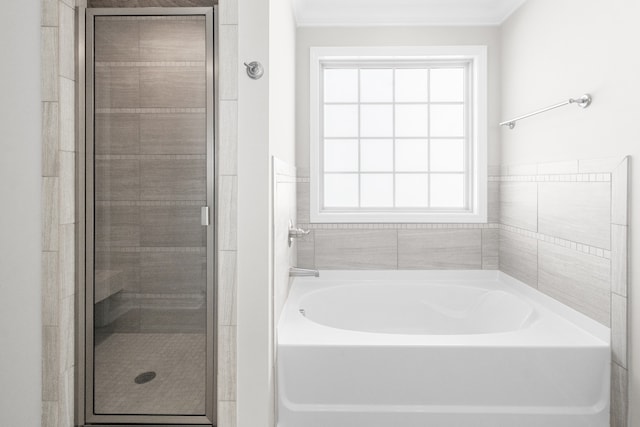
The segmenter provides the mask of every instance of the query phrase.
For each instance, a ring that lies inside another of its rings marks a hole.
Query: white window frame
[[[310,47],[310,222],[315,223],[487,223],[487,46],[418,46],[415,47]],[[321,206],[322,194],[322,155],[321,133],[322,71],[324,62],[347,61],[353,62],[358,60],[375,61],[404,61],[408,60],[437,61],[470,61],[471,100],[470,107],[470,131],[469,176],[471,181],[467,187],[471,192],[468,209],[464,210],[436,210],[432,208],[428,210],[402,210],[396,209],[382,210],[348,209],[325,209]]]

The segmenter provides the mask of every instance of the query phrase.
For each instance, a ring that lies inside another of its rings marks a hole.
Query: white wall
[[[238,21],[239,60],[238,101],[238,246],[237,264],[238,274],[237,299],[237,427],[266,427],[269,411],[268,399],[269,363],[269,308],[270,246],[269,233],[270,229],[269,120],[268,112],[269,104],[269,2],[261,0],[239,0]],[[242,63],[256,60],[262,63],[266,70],[261,80],[249,80]]]
[[[283,161],[292,165],[295,161],[295,95],[296,49],[296,25],[290,0],[270,0],[269,51],[270,74],[269,79],[269,131],[271,154]]]
[[[631,201],[631,219],[637,210],[637,204],[640,199],[640,175],[633,171],[633,164],[640,156],[640,105],[635,99],[640,92],[640,57],[637,53],[640,45],[640,2],[628,0],[612,0],[605,2],[598,0],[530,0],[502,26],[502,110],[505,119],[588,92],[593,95],[593,105],[582,112],[576,107],[567,107],[520,122],[513,131],[502,129],[502,164],[518,164],[579,159],[632,156]],[[633,291],[638,279],[633,267],[640,265],[640,229],[631,224],[630,327],[630,426],[640,425],[640,313],[640,292]]]
[[[238,164],[238,261],[237,394],[237,427],[272,427],[274,418],[272,300],[273,296],[272,271],[272,234],[273,228],[271,174],[270,168],[272,155],[292,164],[295,157],[294,132],[294,105],[295,29],[290,1],[239,0],[239,25]],[[265,75],[259,80],[249,80],[242,62],[260,61],[265,68]]]
[[[40,130],[41,111],[40,92],[40,2],[4,2],[0,19],[0,51],[3,57],[0,66],[0,286],[0,425],[33,427],[40,426],[41,410],[41,335],[40,238],[41,221],[40,202],[41,165]]]
[[[269,89],[269,143],[270,155],[292,167],[295,162],[295,53],[296,27],[291,0],[271,0],[269,19],[269,60],[270,66]],[[287,283],[282,276],[283,265],[288,258],[282,250],[284,241],[273,242],[277,228],[281,232],[283,223],[288,220],[272,214],[279,211],[273,205],[276,198],[271,198],[272,204],[269,211],[272,215],[270,220],[271,228],[270,257],[272,264],[269,305],[270,309],[269,358],[270,371],[268,404],[270,409],[267,426],[275,426],[276,421],[275,408],[275,352],[273,347],[275,339],[275,327],[279,313],[277,309],[280,293]],[[295,198],[295,187],[286,199],[292,203],[291,197]],[[277,221],[281,227],[275,226]],[[271,187],[272,193],[276,189]]]
[[[498,27],[453,27],[299,27],[297,32],[296,109],[296,167],[309,170],[309,48],[321,46],[377,46],[484,45],[488,45],[488,97],[489,109],[488,116],[490,123],[497,121],[500,115],[500,44]],[[489,165],[498,165],[500,160],[499,131],[495,128],[490,128],[488,136],[489,147],[488,156]]]

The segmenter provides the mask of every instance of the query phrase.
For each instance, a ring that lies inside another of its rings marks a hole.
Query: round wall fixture
[[[246,68],[247,75],[251,78],[255,80],[259,79],[263,76],[264,72],[264,69],[261,63],[257,61],[253,61],[247,64],[246,61],[244,64]]]

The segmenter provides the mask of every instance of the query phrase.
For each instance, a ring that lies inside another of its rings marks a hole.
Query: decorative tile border
[[[426,223],[422,224],[406,223],[383,224],[379,223],[371,224],[321,223],[298,223],[300,227],[313,230],[325,230],[340,229],[349,230],[353,229],[382,230],[394,229],[399,230],[424,229],[500,229],[512,232],[527,237],[596,256],[607,259],[611,259],[611,251],[607,249],[587,245],[524,229],[507,225],[493,223],[471,224],[430,224]]]
[[[365,229],[369,230],[408,229],[495,229],[499,228],[499,224],[495,223],[463,224],[442,224],[420,223],[395,223],[391,224],[385,223],[359,223],[355,224],[345,223],[300,223],[299,226],[306,229],[320,229],[324,230],[329,229]]]
[[[491,182],[509,182],[513,181],[522,182],[611,182],[611,173],[590,173],[588,174],[558,174],[536,175],[519,175],[497,176],[489,176],[488,179]]]
[[[527,237],[559,246],[572,249],[577,251],[607,259],[611,259],[611,251],[606,249],[583,244],[577,242],[571,241],[540,233],[516,227],[503,224],[499,224],[500,229],[521,235]]]

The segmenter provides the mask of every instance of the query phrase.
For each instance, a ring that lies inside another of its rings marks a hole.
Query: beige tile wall
[[[131,307],[152,307],[153,303],[164,304],[162,297],[172,298],[177,295],[192,299],[197,296],[203,307],[206,278],[206,235],[200,223],[200,208],[206,201],[206,117],[205,110],[206,78],[205,19],[190,17],[177,20],[138,18],[98,17],[96,21],[95,80],[96,106],[100,111],[95,129],[97,150],[95,166],[96,226],[95,244],[100,250],[96,255],[97,264],[106,269],[96,269],[95,288],[108,298],[108,292],[122,290],[120,297],[127,297]],[[111,310],[97,310],[112,321],[123,310],[115,303]],[[134,257],[112,257],[111,252],[140,253]],[[149,312],[140,310],[140,325],[147,323]],[[137,268],[139,272],[134,275],[125,273]],[[181,43],[184,48],[179,50],[176,43]],[[112,109],[129,108],[126,112]]]
[[[42,372],[42,425],[50,427],[70,427],[74,425],[74,316],[76,288],[75,274],[77,221],[75,210],[75,182],[77,151],[75,136],[75,92],[76,86],[74,45],[75,45],[74,3],[69,1],[43,0],[42,5],[41,27],[42,53],[42,193],[43,208],[42,261],[42,301],[43,349]]]
[[[220,0],[218,9],[219,27],[218,43],[219,65],[218,108],[216,119],[219,125],[218,130],[217,188],[218,214],[217,232],[218,236],[218,275],[217,279],[218,353],[217,418],[219,427],[235,427],[237,418],[236,407],[237,362],[236,343],[237,314],[236,307],[237,267],[237,167],[238,79],[238,10],[237,0]]]
[[[301,169],[298,179],[297,190],[297,216],[299,226],[313,230],[311,234],[298,241],[297,248],[298,267],[327,269],[498,269],[498,224],[500,208],[500,198],[499,183],[490,181],[488,188],[488,223],[484,224],[311,224],[309,219],[310,199],[310,189],[308,173]]]

